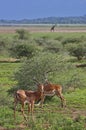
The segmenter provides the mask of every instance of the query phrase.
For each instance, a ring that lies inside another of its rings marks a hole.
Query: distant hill
[[[15,20],[7,20],[1,19],[0,22],[1,25],[8,24],[86,24],[86,15],[82,16],[70,17],[50,17],[44,18],[30,19]]]

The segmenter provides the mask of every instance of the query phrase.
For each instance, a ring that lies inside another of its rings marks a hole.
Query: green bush
[[[19,58],[26,57],[30,58],[31,57],[35,54],[37,50],[36,47],[33,47],[35,46],[28,43],[21,42],[19,43],[13,43],[9,50],[10,50],[10,54],[12,57]]]
[[[45,46],[48,42],[49,39],[46,37],[38,37],[40,38],[36,38],[34,39],[36,43],[40,46]]]
[[[24,40],[29,38],[29,32],[27,30],[21,29],[17,29],[16,32],[18,35],[18,39]]]
[[[69,52],[70,55],[73,56],[77,57],[78,60],[81,60],[85,55],[86,57],[86,43],[82,43],[74,44],[70,43],[72,44],[67,44],[66,47]]]
[[[82,76],[84,75],[80,75],[78,71],[78,68],[76,71],[76,66],[75,66],[72,64],[68,62],[67,61],[63,55],[59,55],[51,53],[47,52],[49,53],[40,53],[33,57],[34,58],[29,59],[24,63],[23,64],[20,68],[15,74],[15,79],[18,83],[16,87],[13,87],[13,92],[16,89],[22,88],[23,89],[34,89],[36,84],[33,79],[36,78],[39,82],[44,83],[45,83],[45,79],[47,78],[50,82],[58,84],[61,84],[63,87],[64,92],[69,90],[67,89],[70,87],[78,88],[83,85],[84,87],[85,83],[84,81],[82,84],[81,80],[82,82]]]
[[[68,38],[64,38],[62,42],[63,45],[65,45],[69,43],[79,43],[83,41],[82,37],[66,37]]]
[[[56,40],[48,40],[48,42],[44,48],[44,51],[48,51],[52,53],[56,53],[64,51],[63,50],[62,44]]]
[[[8,54],[8,49],[10,45],[11,42],[10,39],[2,37],[0,37],[0,54],[3,56],[7,56]]]
[[[64,67],[62,56],[56,55],[57,54],[47,53],[41,53],[37,55],[30,59],[29,59],[23,64],[18,72],[16,72],[15,77],[15,78],[18,82],[18,86],[21,88],[26,89],[29,87],[30,88],[34,86],[35,84],[33,78],[34,80],[34,77],[40,82],[44,83],[46,78],[50,78],[48,77],[52,78],[50,77],[54,75],[53,74],[59,71],[65,70],[64,69],[63,65]],[[62,63],[61,61],[62,59]]]

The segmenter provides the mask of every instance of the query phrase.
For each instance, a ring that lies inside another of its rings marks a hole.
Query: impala
[[[61,85],[53,84],[47,81],[46,82],[45,84],[40,84],[40,86],[43,86],[44,92],[43,97],[41,99],[40,104],[43,105],[44,100],[46,96],[54,96],[54,95],[58,96],[61,100],[61,106],[64,107],[66,106],[66,101],[62,93],[62,86]],[[39,89],[39,84],[37,85],[38,87]],[[37,80],[34,81],[39,82]]]
[[[16,107],[18,102],[20,102],[22,106],[21,109],[21,113],[22,111],[23,117],[26,119],[24,120],[28,120],[26,118],[26,115],[24,113],[24,107],[27,102],[28,104],[28,114],[30,111],[33,117],[33,115],[34,105],[37,100],[38,102],[41,98],[42,101],[43,93],[44,90],[42,85],[39,85],[38,89],[36,90],[38,91],[32,91],[22,90],[18,90],[15,92],[14,101],[14,119],[15,117]]]

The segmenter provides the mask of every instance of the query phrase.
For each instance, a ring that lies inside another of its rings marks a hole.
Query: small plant
[[[27,31],[23,29],[17,29],[16,32],[18,35],[18,39],[24,40],[28,39],[29,35],[28,31]]]

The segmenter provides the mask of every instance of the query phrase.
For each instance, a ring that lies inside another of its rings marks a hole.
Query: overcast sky
[[[16,20],[19,19],[17,20],[24,19],[30,19],[39,18],[55,16],[57,17],[60,16],[58,17],[69,16],[81,16],[86,15],[86,0],[0,0],[0,19],[9,19],[13,20],[12,19]]]

